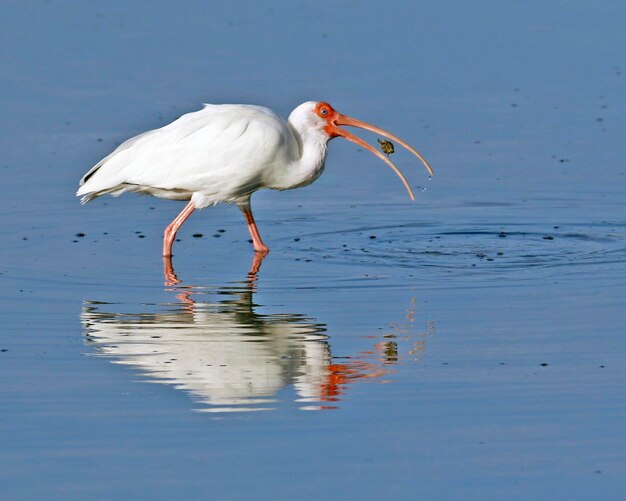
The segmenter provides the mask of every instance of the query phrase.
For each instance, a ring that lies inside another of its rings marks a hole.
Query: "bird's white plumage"
[[[77,194],[83,203],[103,194],[117,195],[129,191],[149,194],[169,199],[192,200],[196,208],[202,208],[220,202],[246,203],[250,195],[259,188],[288,189],[308,184],[317,178],[323,169],[328,136],[318,131],[319,126],[311,130],[311,120],[317,120],[311,112],[316,103],[308,102],[296,108],[288,122],[267,108],[250,105],[207,105],[201,110],[184,115],[170,124],[134,137],[125,142],[90,170],[81,180]],[[307,142],[315,144],[315,148],[305,148]]]

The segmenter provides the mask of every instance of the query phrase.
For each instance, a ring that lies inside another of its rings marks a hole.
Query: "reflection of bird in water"
[[[387,355],[389,341],[385,340],[385,348],[375,347],[373,352],[363,352],[352,358],[342,359],[338,364],[332,357],[325,326],[301,314],[285,313],[258,313],[254,302],[255,281],[253,276],[248,281],[219,288],[173,286],[178,302],[158,305],[154,312],[124,313],[107,311],[111,304],[85,301],[81,316],[87,342],[96,346],[99,354],[116,359],[116,363],[130,365],[139,369],[149,378],[188,392],[204,411],[259,410],[270,408],[281,388],[292,385],[296,393],[295,399],[308,409],[328,408],[341,398],[350,383],[357,380],[377,378],[389,373],[394,358]],[[176,278],[170,262],[169,273]],[[379,353],[379,357],[372,357],[370,353]]]

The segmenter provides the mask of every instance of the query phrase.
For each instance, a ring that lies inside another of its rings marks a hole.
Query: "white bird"
[[[337,112],[328,103],[308,101],[295,108],[286,121],[268,108],[250,105],[206,105],[201,110],[186,114],[162,128],[145,132],[126,141],[84,175],[77,193],[83,204],[103,194],[119,195],[131,191],[174,200],[190,200],[187,205],[164,231],[163,256],[170,257],[177,231],[193,211],[223,202],[236,204],[244,213],[256,252],[265,255],[269,250],[262,240],[251,212],[250,196],[261,188],[285,190],[308,185],[317,179],[323,171],[329,139],[340,136],[359,145],[373,153],[389,165],[400,178],[413,200],[414,196],[405,177],[386,155],[339,126],[354,126],[377,133],[402,145],[421,160],[432,176],[433,169],[420,154],[405,142],[385,130]]]

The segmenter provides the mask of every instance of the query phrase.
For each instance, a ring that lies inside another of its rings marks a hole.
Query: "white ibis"
[[[352,126],[372,131],[400,144],[421,160],[432,176],[433,170],[426,160],[408,144],[385,130],[337,112],[328,103],[308,101],[295,108],[286,121],[267,108],[250,105],[206,105],[201,110],[186,114],[162,128],[145,132],[126,141],[82,176],[77,194],[83,204],[103,194],[119,195],[130,191],[175,200],[190,200],[187,205],[164,231],[163,256],[172,256],[172,246],[178,230],[194,210],[205,208],[220,202],[235,203],[244,213],[256,252],[265,255],[269,250],[262,240],[251,212],[250,198],[253,193],[262,188],[285,190],[308,185],[317,179],[324,169],[328,140],[340,136],[359,145],[373,153],[389,165],[400,178],[413,200],[414,196],[405,177],[387,156],[340,126]]]

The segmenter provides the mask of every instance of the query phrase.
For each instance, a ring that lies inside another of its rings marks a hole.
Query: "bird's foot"
[[[264,256],[268,254],[270,250],[265,244],[261,243],[255,243],[254,246],[255,253],[262,254]]]

